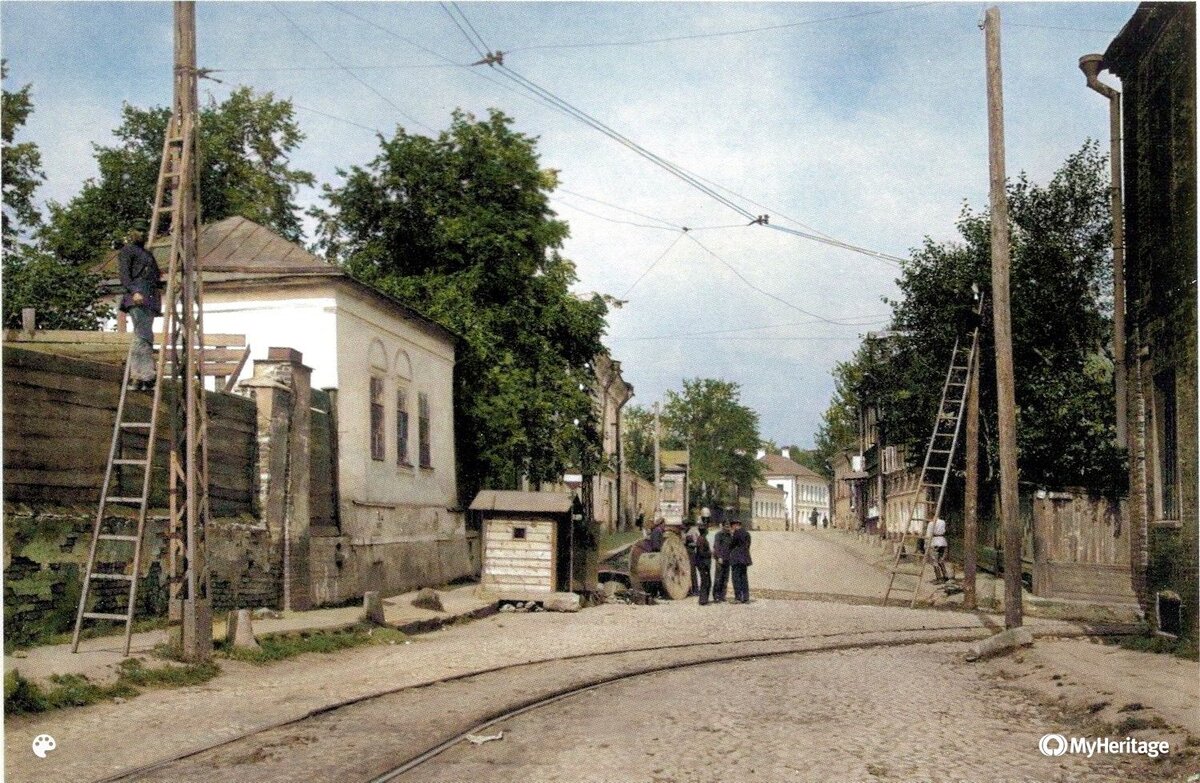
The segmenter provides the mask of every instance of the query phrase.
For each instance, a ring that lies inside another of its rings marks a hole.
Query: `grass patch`
[[[288,658],[307,653],[330,653],[345,649],[374,644],[400,643],[407,639],[406,635],[394,629],[363,624],[359,624],[346,629],[331,631],[305,631],[283,634],[264,635],[258,638],[259,649],[236,649],[223,642],[218,643],[217,648],[221,655],[231,659],[257,664],[263,664]]]
[[[1193,661],[1200,660],[1197,648],[1189,638],[1174,639],[1150,633],[1141,635],[1121,637],[1117,643],[1124,649],[1142,652],[1161,654],[1168,654]]]
[[[198,664],[172,665],[149,668],[136,658],[122,660],[118,667],[118,676],[115,682],[108,684],[94,683],[84,674],[51,675],[45,685],[26,679],[16,669],[4,676],[5,715],[14,715],[43,712],[67,707],[82,706],[116,698],[128,698],[140,694],[139,687],[178,687],[201,684],[215,677],[220,671],[218,664],[210,662]]]
[[[1132,731],[1151,728],[1168,728],[1168,724],[1160,717],[1156,716],[1147,717],[1131,716],[1126,718],[1114,725],[1111,734],[1119,736],[1127,734]]]
[[[598,545],[599,551],[602,555],[606,552],[629,543],[636,542],[642,538],[642,533],[641,529],[634,528],[633,530],[607,533],[600,536]]]
[[[51,675],[48,686],[40,685],[23,677],[16,669],[5,676],[5,715],[38,713],[61,708],[91,704],[117,697],[128,697],[136,695],[138,691],[133,685],[119,678],[115,683],[104,685],[91,682],[85,675],[74,674],[62,675]]]

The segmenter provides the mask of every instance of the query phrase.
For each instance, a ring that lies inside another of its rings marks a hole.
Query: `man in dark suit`
[[[729,552],[731,535],[729,521],[725,520],[721,524],[720,529],[715,533],[712,549],[713,555],[716,561],[715,578],[712,588],[712,600],[717,603],[725,601],[728,586],[730,570],[729,565]]]
[[[140,231],[134,230],[129,233],[125,246],[119,251],[118,260],[120,280],[125,291],[120,304],[120,310],[128,313],[132,321],[134,334],[129,356],[130,370],[129,376],[133,389],[148,390],[154,387],[157,372],[153,352],[153,322],[155,317],[162,314],[160,287],[161,272],[153,255],[145,249],[145,235]]]
[[[692,556],[693,581],[698,577],[698,593],[700,605],[707,605],[710,599],[712,564],[712,551],[707,538],[707,519],[702,518],[695,541]]]
[[[749,603],[748,567],[752,564],[750,553],[751,537],[749,531],[744,530],[740,520],[735,518],[731,523],[732,528],[729,555],[729,561],[732,574],[732,579],[734,594],[734,601],[738,603]]]

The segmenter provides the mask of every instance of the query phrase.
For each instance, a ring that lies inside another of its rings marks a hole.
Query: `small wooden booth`
[[[469,510],[481,514],[483,545],[482,572],[482,589],[500,600],[543,600],[557,593],[595,590],[599,587],[597,537],[585,522],[582,510],[570,492],[535,492],[482,490],[473,501]]]

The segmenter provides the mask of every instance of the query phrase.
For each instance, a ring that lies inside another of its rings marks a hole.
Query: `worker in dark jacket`
[[[712,551],[707,536],[707,519],[703,519],[698,529],[692,556],[693,581],[696,581],[698,574],[698,600],[700,605],[707,605],[710,599],[712,564]]]
[[[129,359],[130,367],[129,377],[134,389],[148,390],[153,388],[157,374],[153,352],[153,320],[162,313],[160,286],[161,273],[154,256],[145,249],[145,234],[135,229],[128,234],[126,243],[119,252],[118,261],[120,280],[125,292],[120,304],[120,310],[129,314],[133,324],[134,337],[131,345]]]
[[[728,586],[730,570],[729,565],[729,551],[731,539],[730,525],[728,520],[724,520],[715,535],[712,547],[712,552],[716,562],[715,575],[715,580],[712,587],[712,600],[717,603],[725,601]]]
[[[729,556],[734,594],[734,601],[738,603],[749,603],[748,567],[752,564],[750,553],[751,539],[749,531],[743,529],[741,521],[735,518],[732,522],[732,529]]]

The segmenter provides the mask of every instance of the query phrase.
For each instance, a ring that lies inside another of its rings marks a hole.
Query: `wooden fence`
[[[1038,491],[1033,498],[1033,593],[1038,596],[1103,602],[1136,603],[1136,598],[1132,590],[1130,563],[1129,525],[1124,501],[1076,490],[1059,492]]]
[[[3,350],[3,430],[4,500],[10,502],[93,505],[98,502],[120,390],[121,367],[7,346]],[[257,417],[254,401],[231,394],[208,392],[209,496],[212,513],[220,517],[255,512],[255,488]],[[164,391],[151,499],[153,507],[165,507],[170,428],[169,397],[170,385]],[[131,420],[149,419],[148,395],[133,395],[126,403],[133,406]],[[131,474],[117,477],[129,488],[139,479]]]

